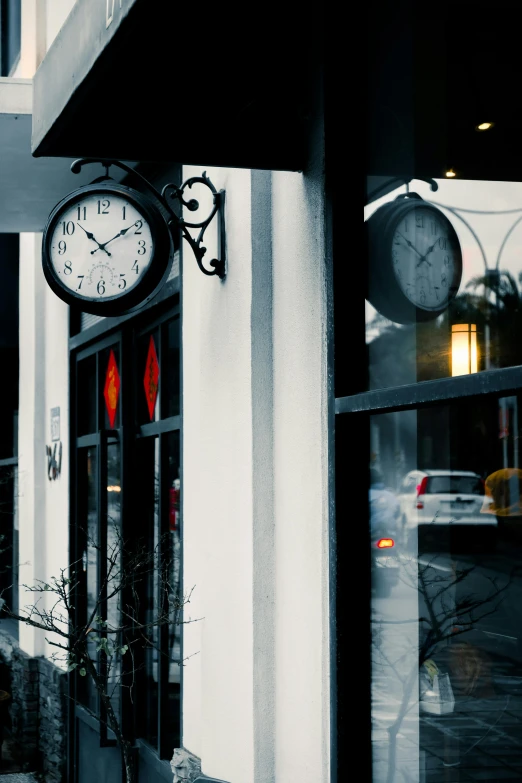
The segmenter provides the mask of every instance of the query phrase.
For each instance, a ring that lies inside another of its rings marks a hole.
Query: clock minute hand
[[[413,244],[413,243],[404,236],[401,232],[397,232],[404,240],[410,248],[412,248],[420,257],[422,261],[423,257],[423,256]]]

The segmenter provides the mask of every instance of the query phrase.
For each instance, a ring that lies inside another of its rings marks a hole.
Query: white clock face
[[[134,204],[123,195],[112,192],[87,193],[73,201],[63,210],[54,226],[48,247],[51,262],[58,278],[64,286],[76,295],[94,301],[102,301],[107,298],[125,294],[139,283],[150,264],[153,254],[154,242],[148,222]]]
[[[419,206],[407,213],[396,226],[392,241],[392,251],[393,269],[400,288],[410,302],[421,309],[437,311],[444,308],[454,293],[451,289],[460,261],[460,250],[456,242],[453,230],[445,216],[432,209]]]

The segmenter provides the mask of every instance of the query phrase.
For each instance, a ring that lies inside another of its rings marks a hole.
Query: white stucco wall
[[[23,585],[33,585],[36,579],[44,579],[45,505],[46,482],[45,429],[45,394],[44,389],[45,365],[45,315],[44,304],[46,284],[39,259],[40,236],[33,234],[20,234],[20,266],[19,337],[20,344],[18,444],[19,458],[19,494],[18,511],[19,533],[19,605],[21,613],[26,605],[34,603],[34,597],[25,591]],[[26,625],[20,623],[19,636],[21,647],[31,655],[43,655],[44,640],[42,636]]]
[[[329,781],[329,662],[327,398],[325,259],[323,182],[319,165],[318,171],[308,174],[277,172],[273,174],[273,291],[274,411],[275,616],[276,747],[275,780],[279,783]]]
[[[34,585],[36,580],[48,580],[68,565],[68,472],[69,450],[68,423],[68,308],[54,295],[45,282],[41,264],[41,234],[20,234],[20,269],[21,277],[20,294],[19,459],[19,547],[20,577],[19,600],[20,610],[34,603],[35,595],[24,590],[24,585]],[[62,472],[56,480],[48,480],[46,445],[51,445],[50,408],[59,407],[61,416]],[[20,646],[31,655],[50,655],[54,650],[45,642],[44,633],[20,623]]]
[[[69,358],[68,347],[69,325],[69,308],[45,284],[45,408],[44,412],[45,424],[45,441],[49,446],[54,447],[51,437],[51,409],[60,408],[60,440],[62,448],[61,473],[54,481],[47,477],[45,495],[45,563],[44,568],[47,580],[52,576],[59,578],[61,569],[67,569],[69,561],[69,475],[70,455],[69,422]],[[54,651],[50,646],[46,645],[44,654],[49,655]],[[51,594],[48,598],[48,607],[53,599]]]
[[[320,165],[315,175],[211,169],[207,172],[217,188],[226,188],[228,274],[224,282],[201,275],[189,247],[184,246],[183,273],[183,496],[185,589],[195,586],[188,615],[205,619],[185,627],[185,656],[193,655],[184,668],[183,745],[202,758],[202,772],[235,783],[313,783],[329,779],[329,662],[326,320],[323,182]],[[185,167],[184,177],[200,174],[203,168]],[[215,249],[208,243],[209,258]]]
[[[19,455],[19,596],[20,610],[34,602],[34,595],[24,590],[23,584],[34,585],[36,580],[47,580],[68,565],[69,440],[68,308],[49,289],[43,276],[41,261],[41,234],[20,234],[20,298]],[[74,0],[22,0],[22,34],[20,59],[14,76],[31,79],[74,4]],[[62,472],[57,481],[48,481],[46,445],[51,445],[50,408],[59,407],[61,416]],[[46,642],[44,633],[20,624],[20,646],[31,655],[51,655],[53,648]]]
[[[250,388],[250,291],[251,285],[250,172],[207,170],[216,187],[227,189],[227,208],[236,218],[236,229],[228,238],[228,252],[235,261],[225,282],[202,275],[188,246],[183,249],[183,391],[184,441],[183,486],[184,510],[184,590],[195,587],[186,616],[205,618],[185,627],[184,656],[191,656],[184,669],[185,695],[183,718],[185,747],[203,758],[203,771],[235,783],[253,781],[252,607],[252,454]],[[202,169],[185,169],[184,176],[200,174]],[[208,254],[215,250],[209,245]]]
[[[45,50],[49,49],[72,9],[75,4],[76,0],[47,0],[46,7],[45,41],[46,45]]]

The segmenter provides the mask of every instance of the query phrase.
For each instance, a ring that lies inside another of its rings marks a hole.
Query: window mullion
[[[407,386],[377,389],[346,397],[337,398],[335,402],[335,414],[357,412],[371,412],[403,410],[420,406],[418,405],[443,403],[484,394],[514,392],[522,386],[522,366],[517,366],[456,377],[421,382]]]

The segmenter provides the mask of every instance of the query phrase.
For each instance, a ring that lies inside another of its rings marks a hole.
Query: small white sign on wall
[[[60,440],[60,407],[51,408],[51,440],[54,442]]]

